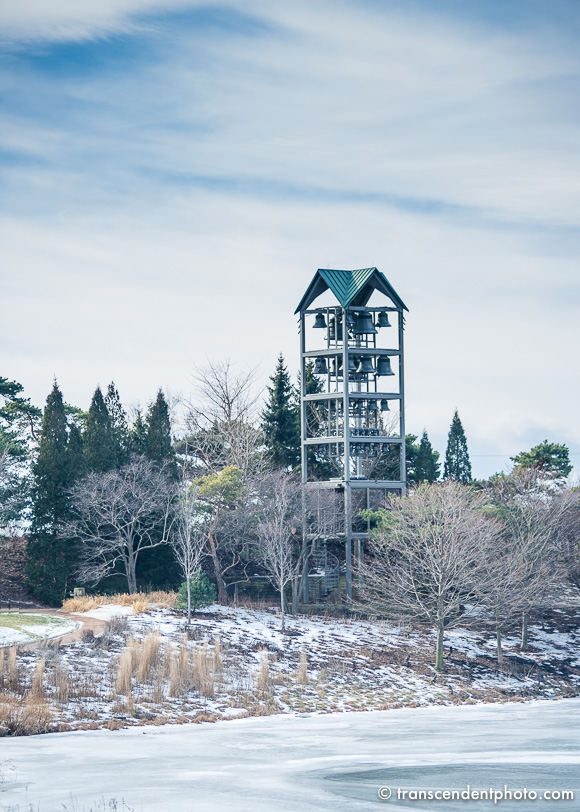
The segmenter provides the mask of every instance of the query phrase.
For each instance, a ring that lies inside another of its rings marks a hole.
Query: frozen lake
[[[199,725],[134,728],[117,732],[101,731],[0,739],[0,809],[22,812],[31,804],[35,812],[96,809],[99,799],[116,799],[120,811],[123,802],[136,812],[187,810],[220,812],[230,810],[249,812],[328,810],[492,810],[580,810],[580,700],[416,709],[307,717],[276,716]],[[465,790],[469,784],[471,790],[536,791],[538,800],[431,800],[408,800],[409,792]],[[574,791],[574,800],[544,800],[544,791]],[[377,793],[381,786],[391,787],[391,799],[381,801]],[[398,791],[408,793],[405,800],[396,800]]]

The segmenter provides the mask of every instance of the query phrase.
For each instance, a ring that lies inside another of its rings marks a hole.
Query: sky
[[[580,4],[573,0],[295,0],[291,3],[157,0],[0,0],[0,173],[1,375],[21,382],[34,403],[42,405],[56,376],[67,402],[87,409],[95,387],[114,380],[125,403],[146,405],[161,386],[174,397],[192,397],[195,367],[229,358],[239,370],[258,366],[258,384],[265,387],[281,351],[292,373],[299,367],[296,307],[317,268],[379,267],[408,306],[406,340],[407,431],[420,435],[424,428],[441,454],[456,407],[465,428],[475,477],[507,469],[510,457],[546,439],[567,444],[579,470],[580,235]]]

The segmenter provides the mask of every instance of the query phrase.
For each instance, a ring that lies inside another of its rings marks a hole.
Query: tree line
[[[136,409],[130,419],[112,382],[104,394],[97,386],[87,413],[67,404],[55,381],[42,413],[23,398],[20,384],[0,378],[0,506],[2,527],[10,528],[19,521],[28,538],[27,581],[32,592],[45,603],[58,604],[74,585],[84,584],[101,590],[175,587],[184,582],[186,604],[190,612],[206,573],[212,578],[219,601],[226,603],[233,587],[257,573],[269,578],[280,597],[283,623],[286,609],[297,610],[308,548],[338,530],[340,508],[333,493],[304,493],[299,480],[300,435],[298,394],[281,355],[268,387],[266,403],[260,409],[252,372],[238,374],[230,363],[211,363],[197,372],[198,396],[194,402],[182,402],[183,425],[178,439],[173,438],[169,406],[161,389],[145,413]],[[513,479],[497,476],[486,483],[473,483],[465,435],[457,411],[451,423],[441,485],[439,458],[424,430],[420,441],[412,434],[407,439],[407,458],[412,497],[392,502],[372,517],[375,529],[369,550],[371,571],[365,575],[365,601],[403,611],[400,595],[410,593],[411,558],[394,545],[396,517],[409,516],[428,492],[439,499],[456,487],[469,504],[462,515],[476,517],[474,535],[485,535],[493,522],[504,527],[521,501],[496,496],[513,493]],[[570,468],[567,447],[547,442],[513,458],[516,471],[536,471],[551,487],[533,486],[542,496],[538,503],[552,502]],[[438,622],[444,631],[475,598],[474,587],[464,585],[457,574],[452,585],[460,598]],[[406,587],[400,594],[372,592],[381,573],[399,573],[387,580]],[[312,449],[311,464],[322,479],[328,475],[327,462]],[[320,383],[310,364],[306,369],[306,390],[312,394],[320,390]],[[575,569],[578,549],[568,536],[568,574]],[[508,558],[494,558],[488,548],[484,556],[492,571]],[[495,548],[511,550],[516,546],[504,532]],[[434,542],[426,528],[424,555],[432,558]],[[509,565],[516,574],[526,568],[517,555]],[[514,573],[512,592],[524,593]],[[533,591],[531,575],[525,589]],[[433,615],[416,615],[429,622]],[[552,541],[541,549],[555,549]],[[565,544],[557,548],[562,559]]]

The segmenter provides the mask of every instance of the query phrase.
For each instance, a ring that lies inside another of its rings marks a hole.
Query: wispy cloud
[[[574,407],[580,393],[569,375],[577,329],[580,182],[577,93],[580,58],[570,32],[579,21],[573,4],[556,3],[547,18],[542,4],[508,4],[520,17],[490,0],[468,15],[465,3],[444,2],[436,15],[430,3],[268,3],[122,2],[20,4],[3,13],[7,45],[0,88],[5,99],[0,150],[2,249],[8,314],[3,325],[11,375],[23,380],[39,401],[57,372],[70,400],[86,403],[96,382],[115,378],[128,399],[145,399],[159,383],[185,390],[192,365],[207,355],[239,357],[268,373],[280,348],[295,366],[296,342],[292,311],[316,267],[379,265],[408,303],[409,425],[420,431],[425,424],[441,447],[455,405],[479,453],[512,452],[548,434],[579,446]],[[18,330],[24,312],[29,329]]]

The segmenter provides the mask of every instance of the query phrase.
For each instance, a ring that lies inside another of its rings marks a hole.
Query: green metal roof
[[[370,298],[374,290],[378,289],[390,298],[395,304],[403,309],[408,309],[394,290],[386,278],[376,267],[362,269],[350,270],[318,269],[305,294],[295,312],[307,309],[312,302],[326,290],[330,289],[340,304],[344,307],[352,305],[364,306]]]

